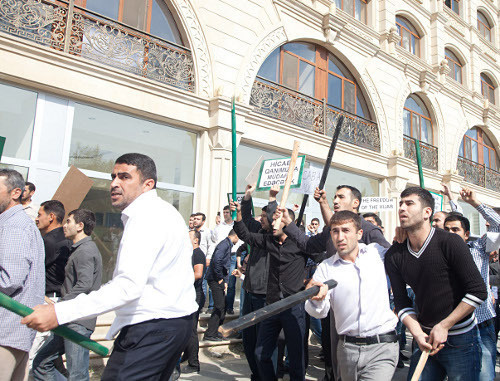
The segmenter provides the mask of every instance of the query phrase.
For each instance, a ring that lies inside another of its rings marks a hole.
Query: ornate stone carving
[[[287,37],[284,29],[282,26],[267,34],[256,47],[251,55],[251,59],[246,68],[242,82],[242,97],[245,103],[249,103],[253,85],[253,84],[258,71],[269,54],[275,49],[287,41]]]

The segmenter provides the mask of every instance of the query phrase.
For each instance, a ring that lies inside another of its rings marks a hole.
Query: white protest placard
[[[284,187],[286,180],[291,158],[286,158],[263,160],[257,184],[257,190],[269,190],[274,185],[279,185],[280,187]],[[305,156],[301,154],[297,159],[293,173],[292,182],[290,188],[297,188],[301,186],[302,176],[305,160]]]
[[[308,168],[305,168],[303,171],[301,185],[300,187],[292,190],[292,192],[297,193],[313,195],[315,190],[319,185],[321,178],[323,170],[321,168],[312,167]]]
[[[363,197],[359,210],[360,213],[375,212],[392,211],[396,211],[396,198],[380,197]]]
[[[434,199],[435,204],[434,207],[434,213],[440,211],[442,211],[443,203],[444,196],[440,194],[430,191],[431,194]]]
[[[236,194],[236,201],[241,204],[241,202],[246,193],[238,192]],[[232,200],[232,193],[227,193],[228,202],[231,202]]]
[[[262,164],[263,158],[263,156],[260,156],[256,163],[251,170],[245,179],[245,184],[253,184],[257,182],[259,177],[260,169]]]

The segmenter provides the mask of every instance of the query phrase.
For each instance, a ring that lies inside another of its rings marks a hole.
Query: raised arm
[[[333,214],[332,210],[330,208],[328,201],[326,197],[326,191],[323,189],[321,190],[317,187],[314,193],[314,198],[320,205],[320,207],[325,226],[330,226],[330,221]]]
[[[247,227],[242,220],[241,206],[238,202],[231,201],[230,204],[231,211],[237,210],[237,216],[233,227],[240,240],[241,240],[250,245],[258,247],[264,249],[266,248],[266,238],[264,234],[258,233],[253,233],[249,231]]]

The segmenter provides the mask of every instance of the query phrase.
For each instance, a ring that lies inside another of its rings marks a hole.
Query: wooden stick
[[[219,327],[219,332],[225,337],[227,337],[234,333],[258,323],[268,318],[286,310],[308,299],[313,296],[318,294],[320,287],[318,286],[314,286],[288,297],[245,315]],[[336,287],[337,283],[334,279],[324,282],[324,284],[328,285],[329,289]]]
[[[281,200],[279,207],[284,208],[286,204],[291,184],[293,177],[295,167],[299,151],[300,143],[299,141],[294,141],[294,145],[291,158],[285,183]],[[281,216],[274,222],[273,226],[275,229],[279,229],[282,220]]]
[[[424,353],[423,351],[416,366],[415,371],[411,379],[411,381],[418,381],[424,368],[428,358],[430,351],[425,351]]]

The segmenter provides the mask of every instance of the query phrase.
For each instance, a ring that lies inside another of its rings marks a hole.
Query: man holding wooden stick
[[[471,381],[478,380],[481,363],[479,336],[474,311],[487,297],[486,286],[474,262],[467,246],[459,236],[431,227],[434,202],[431,192],[419,187],[405,189],[401,194],[399,217],[401,226],[398,230],[397,241],[387,252],[385,258],[385,267],[390,279],[394,296],[395,310],[399,318],[409,329],[418,345],[412,355],[408,380],[412,377],[422,352],[432,351],[422,374],[422,380],[444,380],[447,375],[450,381],[466,380]],[[406,291],[406,285],[410,286],[414,292],[418,315]]]

